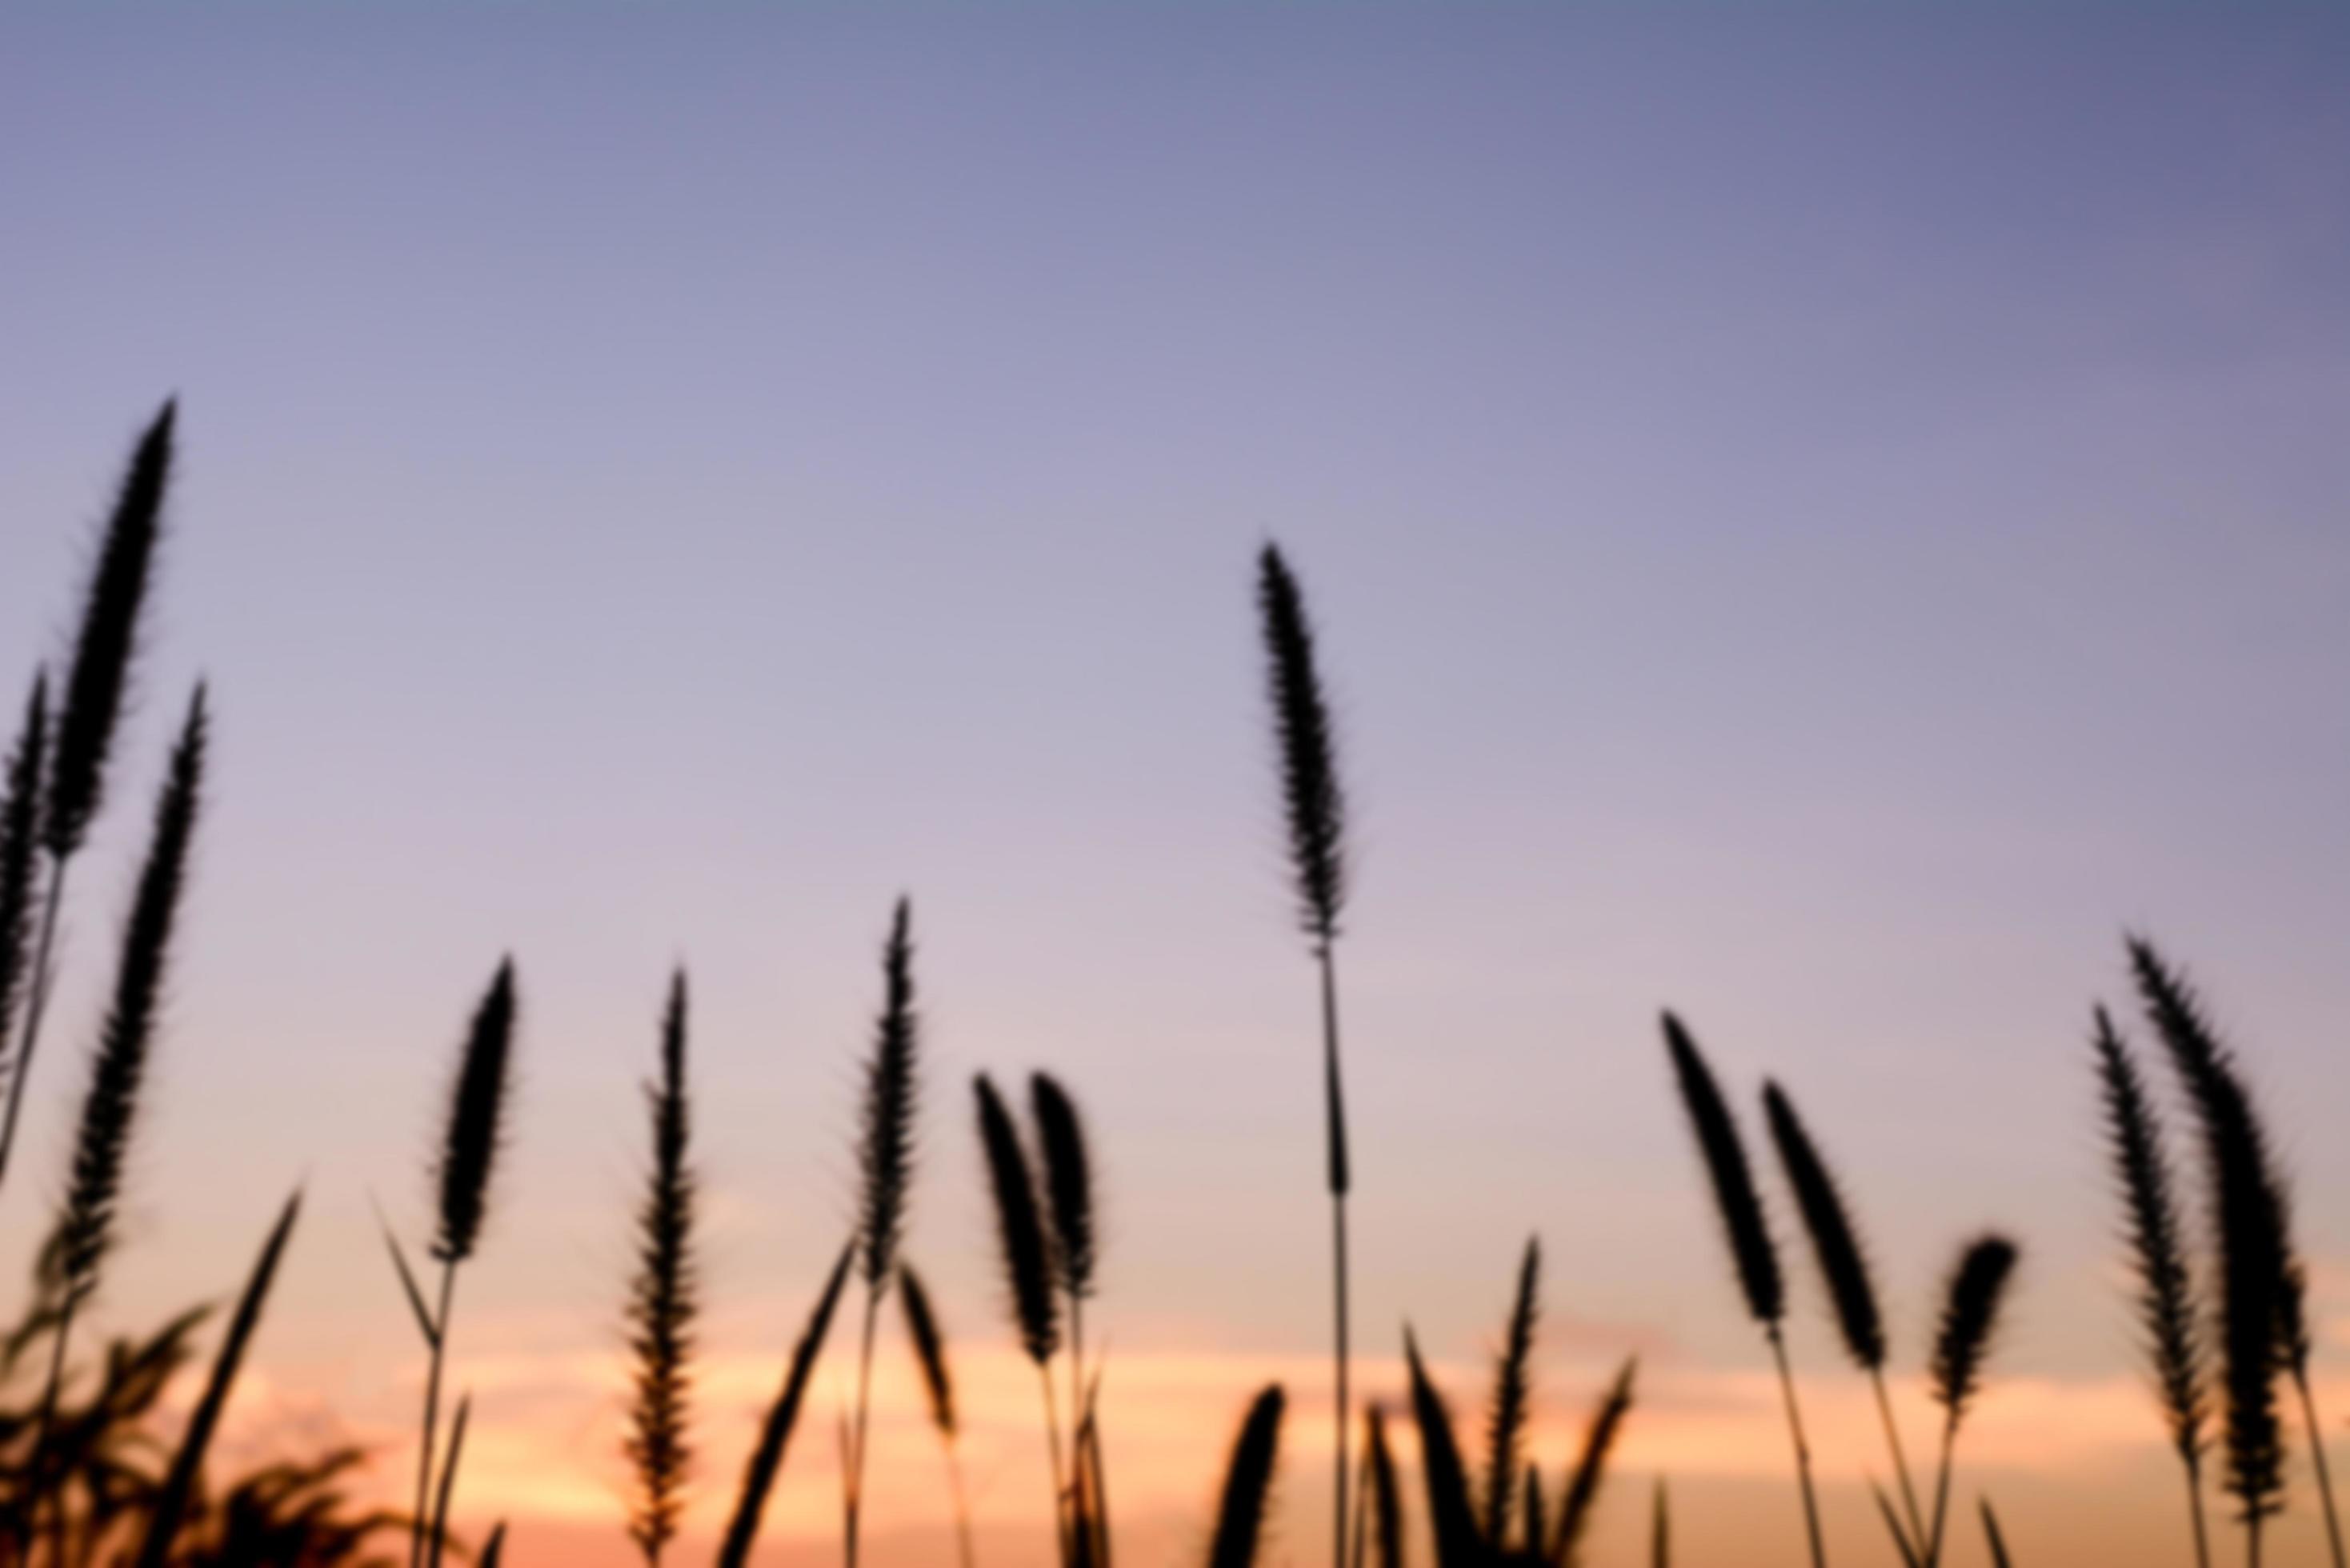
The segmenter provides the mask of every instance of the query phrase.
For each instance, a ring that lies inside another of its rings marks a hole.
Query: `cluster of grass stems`
[[[1336,949],[1352,879],[1335,727],[1301,587],[1278,548],[1258,559],[1257,600],[1291,892],[1320,994],[1319,1072],[1332,1262],[1333,1568],[1399,1568],[1416,1532],[1440,1568],[1565,1568],[1581,1562],[1612,1454],[1633,1406],[1636,1366],[1627,1360],[1594,1405],[1578,1450],[1549,1487],[1529,1449],[1540,1320],[1541,1246],[1528,1241],[1511,1293],[1473,1466],[1408,1325],[1402,1340],[1407,1385],[1354,1415],[1347,1201],[1353,1183],[1343,1085]],[[2345,1568],[2311,1382],[2305,1271],[2293,1244],[2288,1189],[2244,1075],[2185,981],[2147,940],[2130,938],[2126,953],[2139,1001],[2199,1134],[2208,1256],[2199,1262],[2153,1094],[2106,1010],[2094,1012],[2093,1057],[2153,1388],[2182,1469],[2198,1568],[2211,1563],[2205,1459],[2211,1453],[2251,1568],[2286,1493],[2284,1386],[2297,1401],[2336,1568]],[[12,1562],[122,1562],[146,1568],[219,1560],[197,1543],[204,1462],[298,1220],[298,1190],[270,1226],[222,1336],[202,1396],[116,1545],[70,1505],[68,1384],[73,1329],[105,1277],[204,794],[209,715],[202,685],[189,701],[156,802],[25,1324],[0,1349],[0,1373],[47,1342],[42,1393],[28,1418],[0,1422],[0,1555]],[[82,614],[60,680],[35,672],[0,794],[0,1179],[4,1186],[53,992],[68,874],[107,796],[116,739],[138,663],[174,454],[175,407],[167,403],[138,441],[96,553]],[[924,1078],[910,900],[899,899],[882,947],[882,994],[861,1084],[856,1208],[745,1462],[715,1560],[724,1568],[749,1563],[838,1308],[853,1286],[859,1301],[853,1406],[841,1422],[842,1560],[856,1568],[864,1534],[871,1386],[886,1299],[895,1295],[949,1481],[961,1568],[976,1564],[949,1339],[933,1298],[906,1251]],[[1076,1097],[1041,1071],[1027,1078],[1024,1119],[986,1073],[972,1083],[982,1178],[991,1197],[1007,1328],[1037,1373],[1055,1557],[1064,1568],[1110,1568],[1115,1545],[1100,1396],[1107,1366],[1085,1334],[1102,1265],[1091,1143]],[[1874,1490],[1893,1558],[1908,1568],[1939,1568],[1948,1549],[1957,1442],[1983,1381],[2020,1256],[2012,1241],[1987,1232],[1957,1247],[1923,1365],[1939,1420],[1929,1481],[1911,1465],[1887,1375],[1892,1346],[1867,1252],[1844,1189],[1784,1087],[1765,1082],[1761,1109],[1837,1337],[1879,1411],[1889,1480]],[[345,1563],[387,1524],[405,1534],[409,1568],[438,1568],[457,1551],[449,1526],[473,1401],[463,1392],[442,1422],[461,1270],[483,1246],[508,1124],[521,1000],[514,962],[502,960],[474,1009],[454,1059],[431,1179],[433,1213],[421,1271],[388,1220],[383,1241],[424,1358],[412,1505],[333,1538],[313,1532],[284,1562]],[[687,979],[671,979],[645,1094],[650,1150],[623,1310],[632,1375],[624,1450],[635,1480],[626,1532],[650,1565],[673,1553],[694,1480],[693,1368],[699,1306]],[[1761,1333],[1779,1381],[1810,1562],[1829,1562],[1785,1329],[1791,1307],[1777,1236],[1731,1103],[1689,1029],[1667,1012],[1662,1033],[1746,1313]],[[1205,1545],[1210,1568],[1246,1568],[1264,1552],[1287,1395],[1277,1384],[1258,1393],[1241,1417]],[[1419,1459],[1417,1532],[1389,1440],[1390,1412],[1409,1412]],[[1649,1561],[1669,1562],[1671,1524],[1661,1479],[1650,1501]],[[159,1366],[181,1355],[192,1314],[146,1352]],[[1995,1513],[1985,1498],[1977,1510],[1992,1560],[2010,1561]],[[498,1524],[475,1556],[494,1568],[506,1535]]]

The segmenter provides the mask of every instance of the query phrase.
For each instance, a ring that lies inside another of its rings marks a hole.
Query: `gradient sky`
[[[1777,1074],[1805,1106],[1863,1210],[1907,1364],[1921,1361],[1931,1293],[1956,1242],[1992,1222],[2027,1253],[1978,1449],[2021,1551],[2174,1560],[2177,1505],[2116,1282],[2084,1032],[2092,1000],[2121,1000],[2120,931],[2151,930],[2190,964],[2245,1048],[2303,1191],[2334,1409],[2350,1413],[2350,15],[2339,7],[14,7],[0,20],[0,670],[51,656],[128,442],[168,392],[183,398],[182,480],[143,703],[77,897],[26,1161],[0,1209],[8,1269],[51,1186],[145,800],[174,713],[199,670],[218,711],[216,807],[104,1318],[130,1329],[239,1278],[274,1204],[296,1180],[312,1201],[243,1403],[247,1446],[337,1431],[383,1444],[388,1476],[421,1364],[368,1210],[425,1215],[422,1171],[464,1013],[502,951],[515,954],[525,1007],[523,1093],[490,1243],[466,1272],[457,1380],[479,1393],[464,1520],[517,1519],[515,1562],[619,1562],[619,1295],[660,992],[691,965],[710,1185],[703,1528],[721,1516],[753,1414],[847,1219],[857,1066],[890,898],[914,896],[931,1064],[911,1251],[934,1276],[974,1386],[973,1469],[996,1564],[1042,1556],[1040,1444],[988,1255],[966,1083],[980,1069],[1061,1072],[1085,1102],[1107,1168],[1109,1428],[1135,1563],[1182,1562],[1202,1539],[1222,1450],[1249,1391],[1271,1376],[1296,1397],[1275,1563],[1323,1551],[1325,1235],[1312,972],[1290,927],[1249,598],[1251,554],[1278,537],[1305,576],[1345,719],[1360,826],[1359,899],[1344,953],[1358,1196],[1358,1322],[1382,1387],[1406,1316],[1447,1366],[1457,1406],[1478,1398],[1511,1268],[1538,1231],[1551,1258],[1546,1454],[1620,1355],[1643,1355],[1627,1467],[1667,1473],[1713,1561],[1793,1564],[1799,1532],[1758,1345],[1741,1320],[1656,1039],[1656,1010],[1679,1011],[1746,1093]],[[873,1511],[890,1568],[943,1542],[935,1458],[892,1359]],[[1861,1552],[1875,1540],[1858,1479],[1877,1459],[1860,1390],[1805,1314],[1832,1527]],[[829,1563],[833,1475],[819,1421],[795,1455],[768,1561]],[[1606,1539],[1628,1562],[1644,1480],[1625,1485]],[[2315,1562],[2304,1494],[2276,1561]]]

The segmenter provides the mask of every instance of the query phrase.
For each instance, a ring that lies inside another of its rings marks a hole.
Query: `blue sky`
[[[518,956],[530,1035],[507,1234],[478,1282],[484,1313],[610,1345],[576,1304],[614,1295],[654,1015],[668,965],[693,967],[723,1291],[763,1324],[795,1301],[847,1212],[848,1110],[889,899],[913,891],[938,1060],[918,1241],[976,1319],[988,1309],[966,1075],[1055,1065],[1092,1108],[1111,1167],[1113,1306],[1130,1342],[1310,1352],[1322,1334],[1311,974],[1285,921],[1247,591],[1253,550],[1280,538],[1324,622],[1364,832],[1360,902],[1347,955],[1367,1314],[1474,1350],[1529,1229],[1561,1258],[1555,1311],[1730,1366],[1747,1355],[1670,1100],[1652,1018],[1670,1002],[1742,1085],[1781,1073],[1854,1176],[1912,1312],[1964,1229],[2009,1223],[2034,1258],[2016,1364],[2057,1377],[2126,1371],[2081,1045],[2091,998],[2120,999],[2119,930],[2143,925],[2192,963],[2243,1039],[2310,1189],[2340,1192],[2350,892],[2350,16],[2336,8],[1802,8],[1766,17],[1698,7],[839,9],[18,8],[0,26],[0,652],[18,670],[55,649],[86,532],[139,420],[176,389],[187,446],[144,718],[108,843],[122,851],[185,680],[208,672],[220,709],[220,786],[151,1139],[125,1309],[215,1287],[216,1257],[305,1172],[326,1215],[286,1292],[286,1355],[348,1367],[406,1346],[365,1219],[368,1192],[412,1211],[448,1050],[498,953]],[[67,1024],[80,1029],[127,866],[109,860],[81,884]],[[2350,1258],[2343,1216],[2314,1201],[2312,1250]]]

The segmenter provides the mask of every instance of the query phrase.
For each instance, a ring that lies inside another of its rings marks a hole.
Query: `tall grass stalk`
[[[1660,1020],[1680,1096],[1698,1142],[1746,1306],[1752,1319],[1762,1327],[1776,1366],[1794,1456],[1814,1568],[1825,1568],[1825,1560],[1809,1455],[1784,1341],[1785,1290],[1776,1249],[1735,1121],[1701,1054],[1678,1018],[1668,1011]]]
[[[176,402],[168,400],[136,444],[99,545],[51,745],[42,802],[40,835],[48,867],[47,887],[30,968],[24,1028],[7,1085],[5,1116],[0,1116],[0,1185],[5,1185],[26,1090],[51,993],[53,955],[70,862],[83,844],[104,797],[107,771],[139,649],[142,616],[172,462]]]
[[[958,1448],[959,1426],[954,1392],[943,1334],[927,1292],[912,1265],[901,1260],[898,1266],[898,1283],[900,1304],[922,1377],[934,1427],[940,1437],[947,1465],[962,1568],[972,1568],[974,1558],[970,1518]]]
[[[1336,757],[1335,732],[1315,658],[1314,629],[1296,580],[1277,547],[1267,544],[1259,557],[1258,601],[1275,738],[1279,757],[1291,868],[1302,927],[1311,942],[1320,972],[1325,1073],[1326,1184],[1332,1205],[1334,1355],[1334,1568],[1344,1568],[1349,1474],[1349,1280],[1347,1200],[1351,1183],[1342,1081],[1335,945],[1348,885],[1345,801]]]
[[[4,795],[0,795],[0,1090],[10,1075],[16,1006],[24,990],[38,870],[41,790],[48,743],[47,683],[45,671],[36,673],[18,736],[7,764]]]
[[[517,1008],[513,963],[503,960],[473,1016],[457,1065],[434,1172],[437,1193],[437,1229],[430,1253],[442,1266],[437,1309],[432,1314],[428,1376],[423,1406],[411,1548],[411,1568],[423,1568],[431,1551],[427,1510],[432,1489],[441,1386],[452,1318],[454,1288],[459,1267],[475,1253],[486,1219],[491,1179],[503,1140],[511,1076],[512,1044]],[[456,1453],[452,1443],[449,1469],[453,1473]]]
[[[2180,1080],[2201,1132],[2210,1231],[2217,1247],[2220,1384],[2224,1396],[2225,1488],[2236,1500],[2245,1529],[2247,1563],[2258,1568],[2264,1520],[2282,1508],[2283,1449],[2274,1383],[2283,1359],[2279,1331],[2300,1284],[2289,1236],[2290,1222],[2282,1188],[2271,1158],[2268,1137],[2233,1060],[2207,1020],[2193,991],[2147,940],[2132,937],[2126,946],[2141,1002]]]
[[[854,1239],[840,1252],[791,1356],[782,1385],[764,1420],[760,1434],[746,1462],[743,1479],[716,1561],[718,1568],[745,1568],[755,1542],[774,1486],[781,1470],[808,1385],[858,1251]]]
[[[1577,1550],[1592,1521],[1610,1456],[1633,1405],[1637,1361],[1627,1359],[1592,1413],[1575,1464],[1568,1473],[1562,1494],[1554,1533],[1544,1560],[1555,1568],[1570,1568],[1576,1561]],[[1529,1551],[1541,1551],[1541,1542],[1529,1540]]]
[[[676,1535],[691,1456],[688,1407],[694,1326],[699,1303],[693,1233],[699,1186],[690,1160],[691,1111],[688,1085],[687,984],[682,970],[674,975],[661,1026],[659,1077],[645,1086],[653,1155],[636,1220],[638,1263],[627,1309],[634,1368],[634,1395],[625,1450],[636,1472],[639,1490],[629,1530],[649,1564],[659,1564],[665,1547]]]
[[[914,1010],[909,899],[899,899],[883,954],[884,1000],[877,1023],[873,1054],[867,1068],[859,1149],[860,1189],[858,1251],[866,1297],[859,1354],[855,1410],[846,1476],[845,1561],[852,1568],[858,1561],[863,1482],[868,1428],[870,1377],[880,1304],[891,1281],[905,1225],[912,1178],[919,1046],[918,1022]]]
[[[1055,1397],[1049,1366],[1061,1341],[1050,1241],[1041,1212],[1035,1178],[1014,1121],[991,1080],[983,1073],[974,1079],[980,1135],[996,1221],[1000,1260],[1015,1330],[1038,1375],[1045,1406],[1048,1454],[1051,1461],[1056,1542],[1064,1562],[1071,1550],[1066,1505],[1068,1491]]]
[[[48,1478],[47,1449],[77,1313],[99,1287],[103,1264],[112,1250],[126,1161],[159,1014],[203,793],[207,738],[204,691],[200,685],[192,701],[157,804],[150,844],[123,929],[115,981],[83,1100],[64,1199],[43,1260],[44,1283],[54,1292],[57,1319],[33,1449],[36,1501]],[[60,1499],[56,1527],[65,1526]]]
[[[2014,1243],[1998,1235],[1985,1235],[1966,1245],[1950,1277],[1931,1363],[1935,1394],[1945,1411],[1936,1495],[1924,1558],[1927,1568],[1934,1568],[1940,1561],[1956,1440],[1964,1415],[1977,1391],[2018,1254]]]
[[[2198,1320],[2192,1273],[2187,1258],[2185,1223],[2175,1196],[2175,1183],[2158,1113],[2134,1060],[2104,1007],[2095,1009],[2093,1040],[2114,1179],[2124,1200],[2139,1324],[2152,1367],[2153,1379],[2185,1477],[2198,1568],[2210,1568],[2210,1550],[2201,1489],[2201,1470],[2209,1411],[2205,1387],[2207,1344]]]
[[[1764,1099],[1767,1123],[1814,1254],[1838,1330],[1849,1355],[1869,1377],[1905,1508],[1912,1542],[1923,1542],[1926,1532],[1883,1374],[1887,1354],[1882,1314],[1866,1256],[1838,1184],[1789,1098],[1777,1084],[1765,1082]]]
[[[1498,1551],[1505,1543],[1514,1485],[1519,1476],[1531,1403],[1531,1368],[1539,1307],[1540,1248],[1538,1239],[1530,1238],[1523,1252],[1501,1354],[1497,1356],[1488,1423],[1488,1449],[1483,1480],[1482,1524],[1484,1539]]]
[[[1040,1072],[1031,1077],[1031,1106],[1051,1231],[1053,1274],[1067,1307],[1070,1400],[1073,1412],[1085,1407],[1083,1308],[1095,1291],[1098,1252],[1091,1162],[1081,1115],[1066,1092],[1052,1076]]]
[[[288,1199],[261,1251],[218,1350],[207,1386],[190,1418],[157,1499],[151,1506],[135,1568],[165,1568],[182,1521],[193,1495],[205,1454],[239,1373],[247,1346],[257,1327],[278,1266],[299,1213],[301,1196],[298,1190]]]

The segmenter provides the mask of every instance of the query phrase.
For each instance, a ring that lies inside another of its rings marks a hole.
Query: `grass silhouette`
[[[385,1246],[426,1355],[412,1508],[404,1516],[354,1511],[346,1494],[365,1457],[340,1448],[219,1480],[213,1454],[296,1232],[298,1193],[269,1229],[183,1422],[161,1415],[207,1315],[187,1311],[145,1339],[114,1339],[80,1376],[74,1333],[120,1242],[118,1220],[178,937],[192,843],[207,798],[208,696],[199,686],[178,730],[129,906],[57,1210],[16,1327],[0,1339],[0,1543],[10,1562],[180,1568],[231,1563],[333,1568],[371,1561],[379,1538],[405,1535],[411,1568],[463,1558],[450,1523],[469,1432],[495,1420],[494,1401],[463,1394],[440,1431],[457,1275],[485,1238],[509,1124],[519,1001],[512,961],[495,970],[458,1051],[432,1168],[432,1292],[388,1222]],[[1593,1404],[1577,1453],[1546,1482],[1535,1445],[1544,1250],[1529,1240],[1508,1293],[1474,1474],[1414,1332],[1405,1327],[1403,1386],[1354,1399],[1347,1218],[1352,1170],[1342,1082],[1335,947],[1350,885],[1346,804],[1313,628],[1287,561],[1270,545],[1257,557],[1257,603],[1295,901],[1321,981],[1325,1183],[1331,1204],[1336,1568],[1399,1568],[1424,1538],[1436,1568],[1565,1568],[1585,1562],[1614,1459],[1635,1408],[1636,1363],[1627,1359]],[[2125,939],[2134,985],[2198,1136],[2204,1237],[2198,1237],[2155,1097],[2115,1020],[2097,1008],[2091,1036],[2099,1115],[2157,1416],[2186,1477],[2195,1561],[2212,1559],[2202,1459],[2216,1446],[2251,1568],[2288,1490],[2282,1384],[2290,1379],[2310,1447],[2309,1480],[2342,1560],[2314,1384],[2307,1267],[2294,1241],[2293,1195],[2244,1069],[2179,971],[2143,937]],[[66,878],[106,800],[175,457],[178,409],[166,403],[135,450],[96,559],[63,681],[35,672],[0,780],[0,1176],[53,989]],[[898,902],[883,948],[883,995],[860,1087],[858,1207],[758,1425],[715,1557],[723,1568],[748,1568],[852,1276],[865,1287],[852,1410],[844,1413],[842,1552],[854,1565],[864,1525],[874,1346],[882,1297],[896,1294],[950,1480],[962,1568],[979,1563],[958,1444],[963,1423],[939,1305],[903,1251],[914,1196],[922,1049],[908,902]],[[972,1078],[979,1147],[1009,1329],[1039,1378],[1061,1568],[1110,1568],[1118,1539],[1101,1416],[1107,1337],[1086,1333],[1102,1294],[1099,1142],[1061,1077],[1031,1073],[1024,1128],[985,1072]],[[1913,1485],[1886,1377],[1892,1336],[1848,1193],[1785,1089],[1766,1080],[1761,1105],[1844,1352],[1870,1379],[1898,1490],[1874,1493],[1898,1561],[1940,1568],[1948,1542],[1958,1438],[1984,1384],[2019,1266],[2016,1244],[1995,1233],[1962,1244],[1944,1284],[1929,1373],[1942,1427],[1929,1511]],[[632,1376],[624,1449],[636,1485],[614,1524],[652,1564],[679,1550],[697,1435],[690,1408],[701,1300],[685,975],[671,981],[644,1104],[650,1145],[624,1301]],[[1784,1407],[1814,1564],[1826,1557],[1785,1328],[1789,1292],[1769,1213],[1730,1101],[1687,1028],[1665,1012],[1663,1038],[1745,1313],[1764,1332]],[[1243,1411],[1196,1558],[1216,1568],[1264,1562],[1276,1527],[1286,1390],[1269,1386]],[[1659,1477],[1648,1502],[1648,1559],[1670,1561],[1669,1491]],[[1409,1408],[1417,1438],[1417,1501],[1390,1441],[1389,1412]],[[1990,1499],[1977,1498],[1987,1551],[2002,1565],[2012,1555]],[[494,1565],[509,1542],[499,1522],[477,1561]]]

